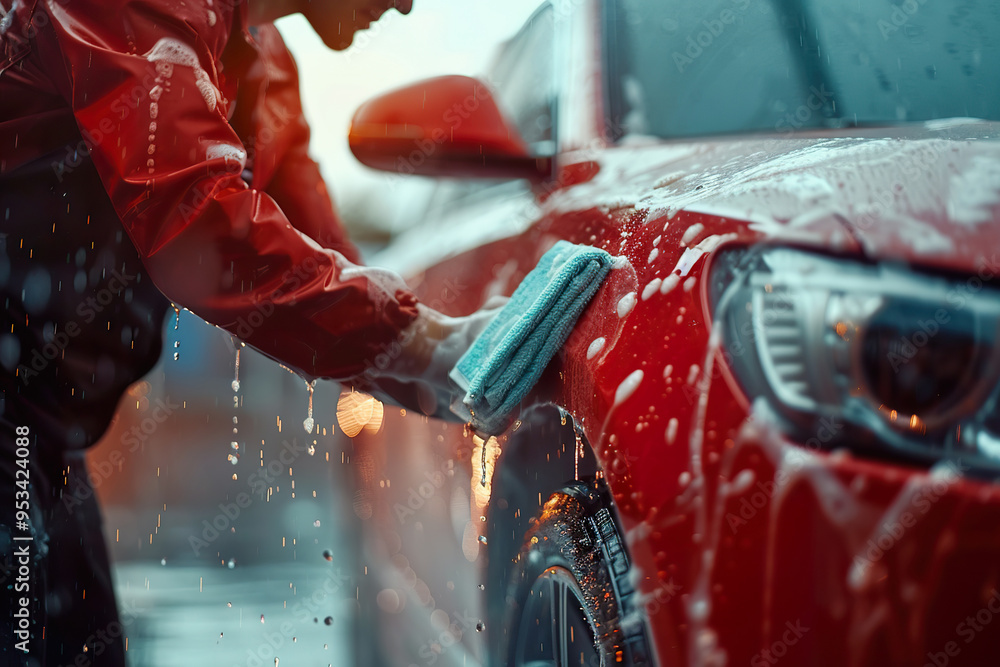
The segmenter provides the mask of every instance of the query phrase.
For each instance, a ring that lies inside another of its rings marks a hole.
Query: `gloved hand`
[[[449,317],[422,304],[417,305],[419,316],[401,336],[401,354],[395,356],[387,367],[375,373],[367,385],[358,387],[381,399],[420,411],[424,414],[452,421],[459,421],[448,409],[460,390],[449,377],[449,373],[507,300],[506,296],[490,299],[479,311],[463,317]]]

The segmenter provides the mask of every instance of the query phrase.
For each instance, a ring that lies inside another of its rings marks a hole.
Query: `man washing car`
[[[491,315],[487,311],[465,318],[448,318],[418,303],[395,273],[359,266],[359,253],[346,237],[316,165],[308,156],[309,129],[303,119],[295,64],[271,21],[301,11],[331,49],[347,49],[354,35],[393,8],[409,14],[413,0],[202,0],[183,4],[161,0],[0,0],[0,290],[6,313],[0,332],[0,567],[9,579],[26,566],[29,591],[0,593],[3,664],[62,664],[76,658],[96,631],[112,638],[89,650],[90,665],[123,665],[124,654],[97,504],[73,485],[87,485],[83,450],[101,438],[125,389],[154,366],[162,347],[161,326],[172,302],[235,334],[265,354],[310,377],[350,380],[372,368],[372,360],[382,355],[376,384],[384,393],[432,413],[445,414],[451,386],[446,375]],[[63,492],[90,499],[70,512],[57,500]],[[30,543],[28,563],[20,563],[15,552]],[[28,629],[28,640],[15,646],[14,633]]]

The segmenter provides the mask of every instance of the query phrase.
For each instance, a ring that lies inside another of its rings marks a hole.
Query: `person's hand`
[[[479,311],[463,317],[451,317],[418,303],[418,317],[403,334],[402,351],[386,368],[380,371],[366,390],[399,405],[419,410],[425,414],[453,421],[458,420],[449,410],[452,401],[461,391],[450,378],[449,373],[507,300],[503,297],[490,299]]]

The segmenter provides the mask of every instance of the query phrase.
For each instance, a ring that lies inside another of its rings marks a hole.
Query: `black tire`
[[[504,652],[498,664],[513,667],[570,666],[603,667],[613,665],[651,665],[643,618],[631,610],[635,595],[629,579],[630,562],[612,510],[611,500],[603,481],[573,482],[549,498],[525,535],[520,551],[516,554],[506,590],[503,626],[506,641],[497,647]]]

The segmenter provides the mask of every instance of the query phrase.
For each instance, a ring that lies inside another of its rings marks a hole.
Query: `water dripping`
[[[332,625],[334,621],[335,620],[331,617],[333,616],[328,616],[324,619],[324,623],[328,626]]]
[[[316,379],[310,382],[306,382],[306,386],[308,391],[308,400],[307,417],[303,422],[303,428],[307,433],[311,433],[315,425],[315,422],[313,418],[313,396]],[[314,448],[311,448],[310,454],[314,454]]]
[[[234,379],[231,384],[232,390],[237,393],[240,389],[239,373],[240,363],[240,357],[241,351],[243,344],[241,343],[239,347],[238,346],[236,350],[235,365],[235,372]]]
[[[583,440],[579,431],[574,423],[575,446],[574,459],[574,470],[575,480],[579,482],[579,462],[584,456],[584,447]]]

